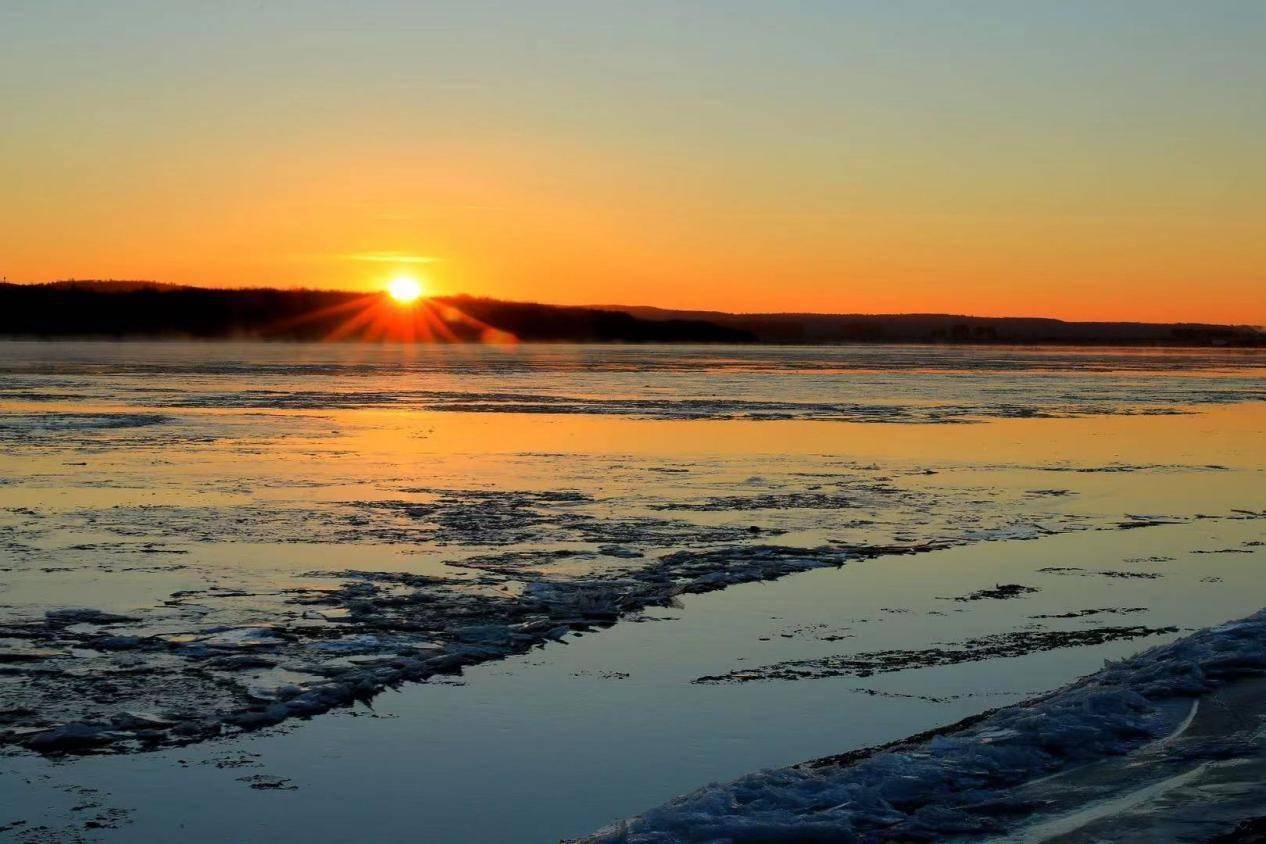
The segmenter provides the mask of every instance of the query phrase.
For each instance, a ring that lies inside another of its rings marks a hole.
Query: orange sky
[[[142,278],[181,283],[376,288],[402,270],[422,277],[432,290],[563,303],[619,303],[733,310],[939,311],[1093,319],[1202,320],[1266,324],[1266,117],[1262,6],[1226,2],[1202,13],[1183,3],[1076,4],[1042,11],[986,2],[959,12],[938,4],[649,4],[640,9],[554,1],[516,19],[514,5],[379,3],[270,7],[125,3],[110,11],[25,3],[0,13],[0,92],[9,104],[0,136],[0,273],[11,280]]]

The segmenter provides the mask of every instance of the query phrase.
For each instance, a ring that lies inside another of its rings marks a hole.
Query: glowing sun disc
[[[408,276],[398,276],[390,281],[387,288],[388,294],[397,302],[404,304],[411,303],[422,297],[424,292],[421,283],[415,278]]]

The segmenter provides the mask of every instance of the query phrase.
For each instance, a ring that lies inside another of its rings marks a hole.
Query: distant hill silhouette
[[[850,314],[782,313],[738,314],[724,312],[664,309],[648,306],[597,305],[598,309],[619,311],[645,319],[685,319],[700,320],[749,332],[765,343],[953,343],[1238,346],[1260,347],[1266,345],[1266,333],[1257,327],[1196,323],[1076,322],[1045,318],[1017,317],[981,317],[947,314]]]
[[[797,313],[744,314],[704,311],[675,311],[646,306],[559,306],[463,296],[435,297],[404,308],[378,293],[263,288],[241,289],[205,288],[141,281],[79,280],[39,284],[0,283],[0,335],[14,337],[147,337],[209,339],[318,340],[379,340],[453,342],[785,343],[978,343],[1217,346],[1266,346],[1266,334],[1252,327],[1193,323],[1073,322],[1035,318],[995,318],[935,314],[857,315]]]
[[[463,296],[435,297],[404,308],[379,293],[260,288],[250,289],[203,288],[136,281],[102,281],[92,280],[29,285],[0,282],[0,335],[30,337],[154,337],[206,339],[327,340],[385,340],[455,342],[521,341],[526,342],[743,343],[756,339],[746,331],[694,319],[643,319],[617,311],[510,302]]]

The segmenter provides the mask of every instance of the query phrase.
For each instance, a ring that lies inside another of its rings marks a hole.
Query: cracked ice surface
[[[964,461],[949,449],[929,458],[850,459],[838,434],[788,425],[825,420],[937,423],[1020,417],[1137,416],[1261,398],[1258,358],[1234,355],[939,350],[935,359],[907,350],[522,350],[429,350],[413,358],[397,350],[203,346],[12,344],[0,383],[0,569],[0,742],[52,752],[114,752],[179,744],[320,713],[407,681],[425,680],[606,625],[687,594],[884,556],[1004,539],[1033,539],[1073,531],[1119,531],[1182,522],[1261,518],[1259,502],[1228,500],[1208,512],[1122,511],[1091,500],[1103,480],[1197,477],[1210,484],[1235,473],[1220,464],[1126,460]],[[1095,570],[1060,564],[1057,569],[1096,578],[1163,577],[1156,571]],[[1048,642],[1035,633],[1001,641],[1004,656]],[[1174,365],[1191,369],[1182,380],[1168,377]]]
[[[588,630],[686,594],[894,553],[903,554],[996,538],[1031,538],[1073,530],[1117,530],[1119,520],[1046,509],[1047,498],[980,499],[978,490],[932,485],[925,474],[841,465],[808,478],[762,465],[760,480],[726,481],[731,466],[710,464],[667,487],[657,479],[653,495],[569,490],[469,490],[413,487],[384,489],[383,498],[209,506],[150,504],[68,508],[55,513],[11,511],[5,522],[11,572],[43,596],[39,611],[10,606],[0,627],[3,690],[7,740],[38,749],[92,751],[162,746],[319,713],[405,681],[422,680]],[[276,554],[296,545],[300,561],[327,553],[335,561],[351,547],[408,549],[423,565],[393,558],[391,569],[353,566],[280,570],[265,564],[212,566],[207,553]],[[101,579],[135,578],[153,593],[151,604],[137,603],[135,590],[104,606],[60,606],[55,586],[77,572]],[[778,506],[721,508],[722,518],[697,521],[688,517],[715,512],[706,488],[749,488],[753,503],[766,504],[774,488]],[[629,478],[648,474],[643,462],[625,458]],[[833,508],[818,508],[825,487],[837,498]],[[815,506],[787,507],[800,494]]]

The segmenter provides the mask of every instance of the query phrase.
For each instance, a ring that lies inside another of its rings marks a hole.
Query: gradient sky
[[[1266,2],[1067,2],[845,2],[472,2],[14,2],[0,6],[0,275],[20,281],[109,277],[220,285],[380,286],[393,272],[414,271],[435,290],[564,303],[638,303],[737,310],[928,311],[1266,323]]]

